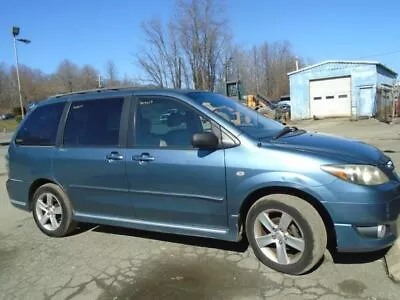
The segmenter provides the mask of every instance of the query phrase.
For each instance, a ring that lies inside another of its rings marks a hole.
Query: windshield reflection
[[[203,106],[213,113],[223,118],[248,135],[254,138],[269,137],[273,136],[283,128],[283,125],[260,114],[238,102],[221,95],[209,92],[195,92],[187,94],[199,104]]]

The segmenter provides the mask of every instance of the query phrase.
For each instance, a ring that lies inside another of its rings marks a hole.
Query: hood
[[[329,155],[348,163],[356,163],[379,164],[385,163],[388,159],[383,153],[373,146],[359,141],[344,138],[331,135],[312,133],[305,133],[303,134],[297,134],[287,135],[271,142],[272,143],[281,147],[295,149],[300,151],[304,151]]]

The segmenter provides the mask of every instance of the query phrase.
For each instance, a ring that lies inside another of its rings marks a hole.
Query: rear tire
[[[261,198],[252,205],[247,215],[246,222],[246,233],[249,243],[258,259],[264,264],[269,267],[280,272],[296,275],[305,273],[311,269],[320,261],[324,254],[327,244],[327,235],[324,223],[319,214],[312,205],[300,198],[294,196],[282,194],[273,194]]]
[[[77,224],[72,219],[72,206],[65,192],[58,186],[52,183],[41,185],[34,193],[32,200],[32,211],[35,222],[39,229],[48,236],[55,237],[63,237],[68,235],[75,229]]]

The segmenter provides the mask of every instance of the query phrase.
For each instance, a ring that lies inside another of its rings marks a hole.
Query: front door
[[[127,173],[130,192],[134,203],[136,216],[142,220],[187,226],[227,228],[226,195],[224,149],[209,151],[194,149],[191,144],[191,138],[194,133],[210,130],[215,130],[215,125],[185,104],[174,98],[155,96],[142,96],[137,99],[135,123],[131,148],[127,150]]]
[[[72,102],[67,116],[62,143],[55,156],[54,163],[54,169],[57,181],[63,186],[71,200],[76,215],[105,218],[122,217],[132,218],[134,210],[130,206],[125,168],[126,150],[120,146],[120,127],[124,103],[124,98],[116,98],[97,99]]]
[[[373,115],[374,113],[374,101],[372,101],[373,97],[373,92],[372,87],[363,87],[358,91],[360,91],[359,100],[359,105],[358,103],[359,111],[358,116],[361,117],[369,117]]]

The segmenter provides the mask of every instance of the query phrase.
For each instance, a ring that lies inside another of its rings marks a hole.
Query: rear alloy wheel
[[[35,208],[36,212],[37,218],[40,223],[46,230],[51,231],[55,231],[60,227],[62,219],[62,208],[57,196],[49,192],[48,193],[44,193],[40,195],[36,202]]]
[[[300,198],[288,195],[277,194],[264,197],[255,202],[249,211],[246,221],[246,232],[249,242],[256,256],[266,265],[278,271],[290,274],[301,274],[306,272],[316,265],[322,258],[326,247],[327,240],[325,227],[323,222],[317,211],[311,205]]]
[[[33,216],[36,223],[40,230],[47,235],[54,237],[62,237],[67,235],[75,229],[76,223],[72,219],[72,208],[69,199],[61,188],[54,184],[50,183],[42,186],[37,189],[33,196],[32,203]]]

